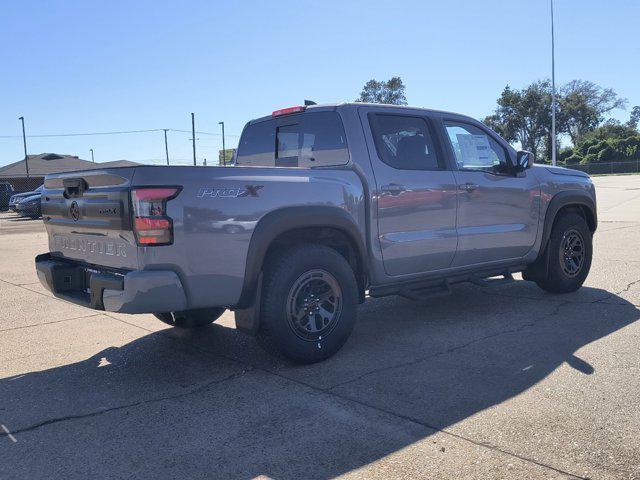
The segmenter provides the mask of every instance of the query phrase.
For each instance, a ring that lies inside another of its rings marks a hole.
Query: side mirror
[[[532,152],[526,151],[521,150],[517,152],[516,161],[516,171],[521,172],[529,168],[533,165],[534,161],[534,156]]]

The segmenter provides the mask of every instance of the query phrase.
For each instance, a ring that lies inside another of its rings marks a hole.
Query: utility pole
[[[225,135],[224,122],[222,121],[218,123],[220,124],[222,128],[222,138],[223,154],[223,158],[222,156],[223,162],[223,166],[226,166],[226,156],[225,139]]]
[[[192,125],[192,135],[193,155],[193,163],[195,167],[196,165],[196,147],[195,126],[195,120],[194,113],[191,113]]]
[[[168,129],[163,129],[164,131],[164,140],[165,146],[166,160],[168,166],[169,164],[168,143],[167,140],[167,133]]]
[[[29,177],[28,158],[26,140],[24,117],[22,116],[18,118],[21,120],[22,125],[23,141],[24,151],[25,161],[26,175],[28,179]]]
[[[92,147],[90,150],[91,154],[92,162],[96,163],[95,162],[94,155],[94,151]]]
[[[552,66],[552,139],[552,165],[556,167],[556,100],[555,77],[555,53],[554,30],[554,15],[553,0],[550,0],[551,10],[551,44]]]

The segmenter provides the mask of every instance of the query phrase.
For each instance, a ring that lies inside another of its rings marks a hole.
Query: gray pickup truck
[[[355,324],[357,305],[369,297],[396,295],[418,299],[449,292],[452,284],[468,281],[482,286],[511,281],[514,271],[551,293],[573,292],[583,284],[591,266],[592,237],[597,225],[595,189],[588,175],[578,171],[533,164],[531,153],[518,151],[481,123],[464,115],[416,108],[354,103],[287,108],[249,122],[242,131],[235,167],[138,166],[48,175],[42,195],[42,212],[49,238],[49,253],[36,257],[36,268],[42,284],[60,298],[98,310],[131,313],[151,313],[175,327],[196,327],[213,322],[227,309],[234,310],[237,329],[256,335],[262,344],[295,361],[309,363],[327,359],[343,346]]]

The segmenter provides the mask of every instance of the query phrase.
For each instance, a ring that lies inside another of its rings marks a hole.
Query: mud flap
[[[549,258],[549,253],[548,242],[543,254],[536,259],[536,261],[528,266],[522,273],[523,279],[527,281],[534,281],[546,279],[548,274]]]
[[[260,317],[261,295],[263,275],[260,273],[257,283],[253,301],[249,307],[242,309],[238,309],[234,311],[236,327],[238,330],[251,335],[256,335],[258,331],[260,323]]]

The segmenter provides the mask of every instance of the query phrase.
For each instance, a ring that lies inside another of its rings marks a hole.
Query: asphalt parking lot
[[[33,265],[34,255],[48,250],[42,222],[17,219],[10,213],[0,215],[0,478],[334,478],[640,478],[640,176],[597,177],[600,225],[596,234],[593,267],[584,289],[564,297],[547,294],[525,281],[485,289],[471,285],[457,286],[451,296],[416,303],[399,298],[369,299],[360,309],[356,330],[342,351],[324,363],[301,367],[277,360],[262,352],[252,338],[236,332],[231,313],[213,325],[193,332],[169,329],[153,317],[98,313],[54,299],[38,284]]]

